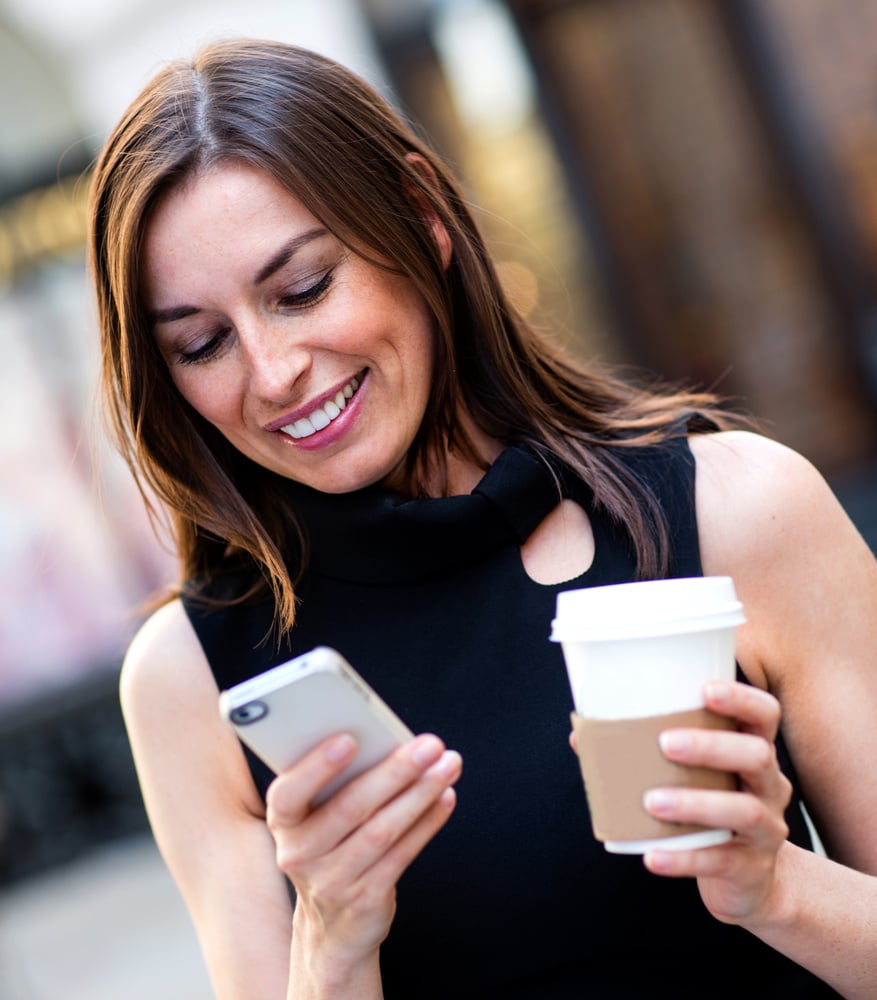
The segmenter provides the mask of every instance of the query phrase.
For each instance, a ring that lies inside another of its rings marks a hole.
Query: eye
[[[182,365],[189,365],[210,360],[221,348],[229,332],[229,328],[222,328],[214,333],[205,341],[195,349],[178,352],[178,363]]]
[[[280,297],[279,304],[282,308],[303,308],[315,302],[328,290],[333,278],[334,270],[329,270],[316,282],[301,291]]]

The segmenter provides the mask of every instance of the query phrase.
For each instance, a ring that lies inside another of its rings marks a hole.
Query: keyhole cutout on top
[[[565,498],[549,513],[521,547],[521,558],[525,571],[534,582],[544,585],[558,584],[574,579],[589,569],[593,562],[595,551],[594,539],[590,521],[584,509],[574,501]]]

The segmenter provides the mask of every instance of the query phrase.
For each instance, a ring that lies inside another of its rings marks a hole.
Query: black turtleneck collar
[[[416,499],[376,486],[345,494],[325,494],[288,480],[277,480],[305,533],[308,546],[307,571],[352,582],[379,584],[413,583],[473,563],[510,542],[521,545],[563,496],[554,471],[525,444],[506,447],[470,494],[432,499]]]

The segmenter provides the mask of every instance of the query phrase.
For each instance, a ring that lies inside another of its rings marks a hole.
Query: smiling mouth
[[[349,381],[336,395],[317,407],[307,415],[278,429],[283,433],[297,440],[307,438],[324,429],[340,416],[360,386],[365,373],[365,370]]]

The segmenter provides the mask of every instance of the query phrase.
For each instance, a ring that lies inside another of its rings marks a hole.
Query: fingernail
[[[429,735],[420,738],[414,742],[411,752],[411,759],[417,766],[424,767],[431,765],[438,759],[443,750],[443,746],[440,740],[436,736]]]
[[[648,851],[644,858],[647,868],[654,873],[668,872],[672,870],[674,859],[673,853],[667,851]]]
[[[439,797],[439,803],[445,808],[449,810],[456,804],[456,793],[454,788],[448,786]]]
[[[450,750],[446,750],[433,768],[434,772],[441,777],[447,778],[454,774],[460,767],[462,761],[460,755],[456,751]]]
[[[667,730],[659,733],[659,744],[662,750],[666,753],[682,753],[686,751],[690,748],[691,742],[690,736],[685,732],[681,730]]]
[[[325,757],[329,761],[333,763],[339,763],[351,755],[356,746],[355,740],[350,734],[344,733],[333,738],[326,746],[324,751]]]
[[[644,794],[643,803],[646,809],[651,813],[657,815],[668,812],[675,805],[676,796],[671,790],[663,789],[651,789]]]
[[[710,681],[705,685],[704,690],[705,697],[714,703],[720,703],[727,699],[730,690],[727,682],[715,679]]]

